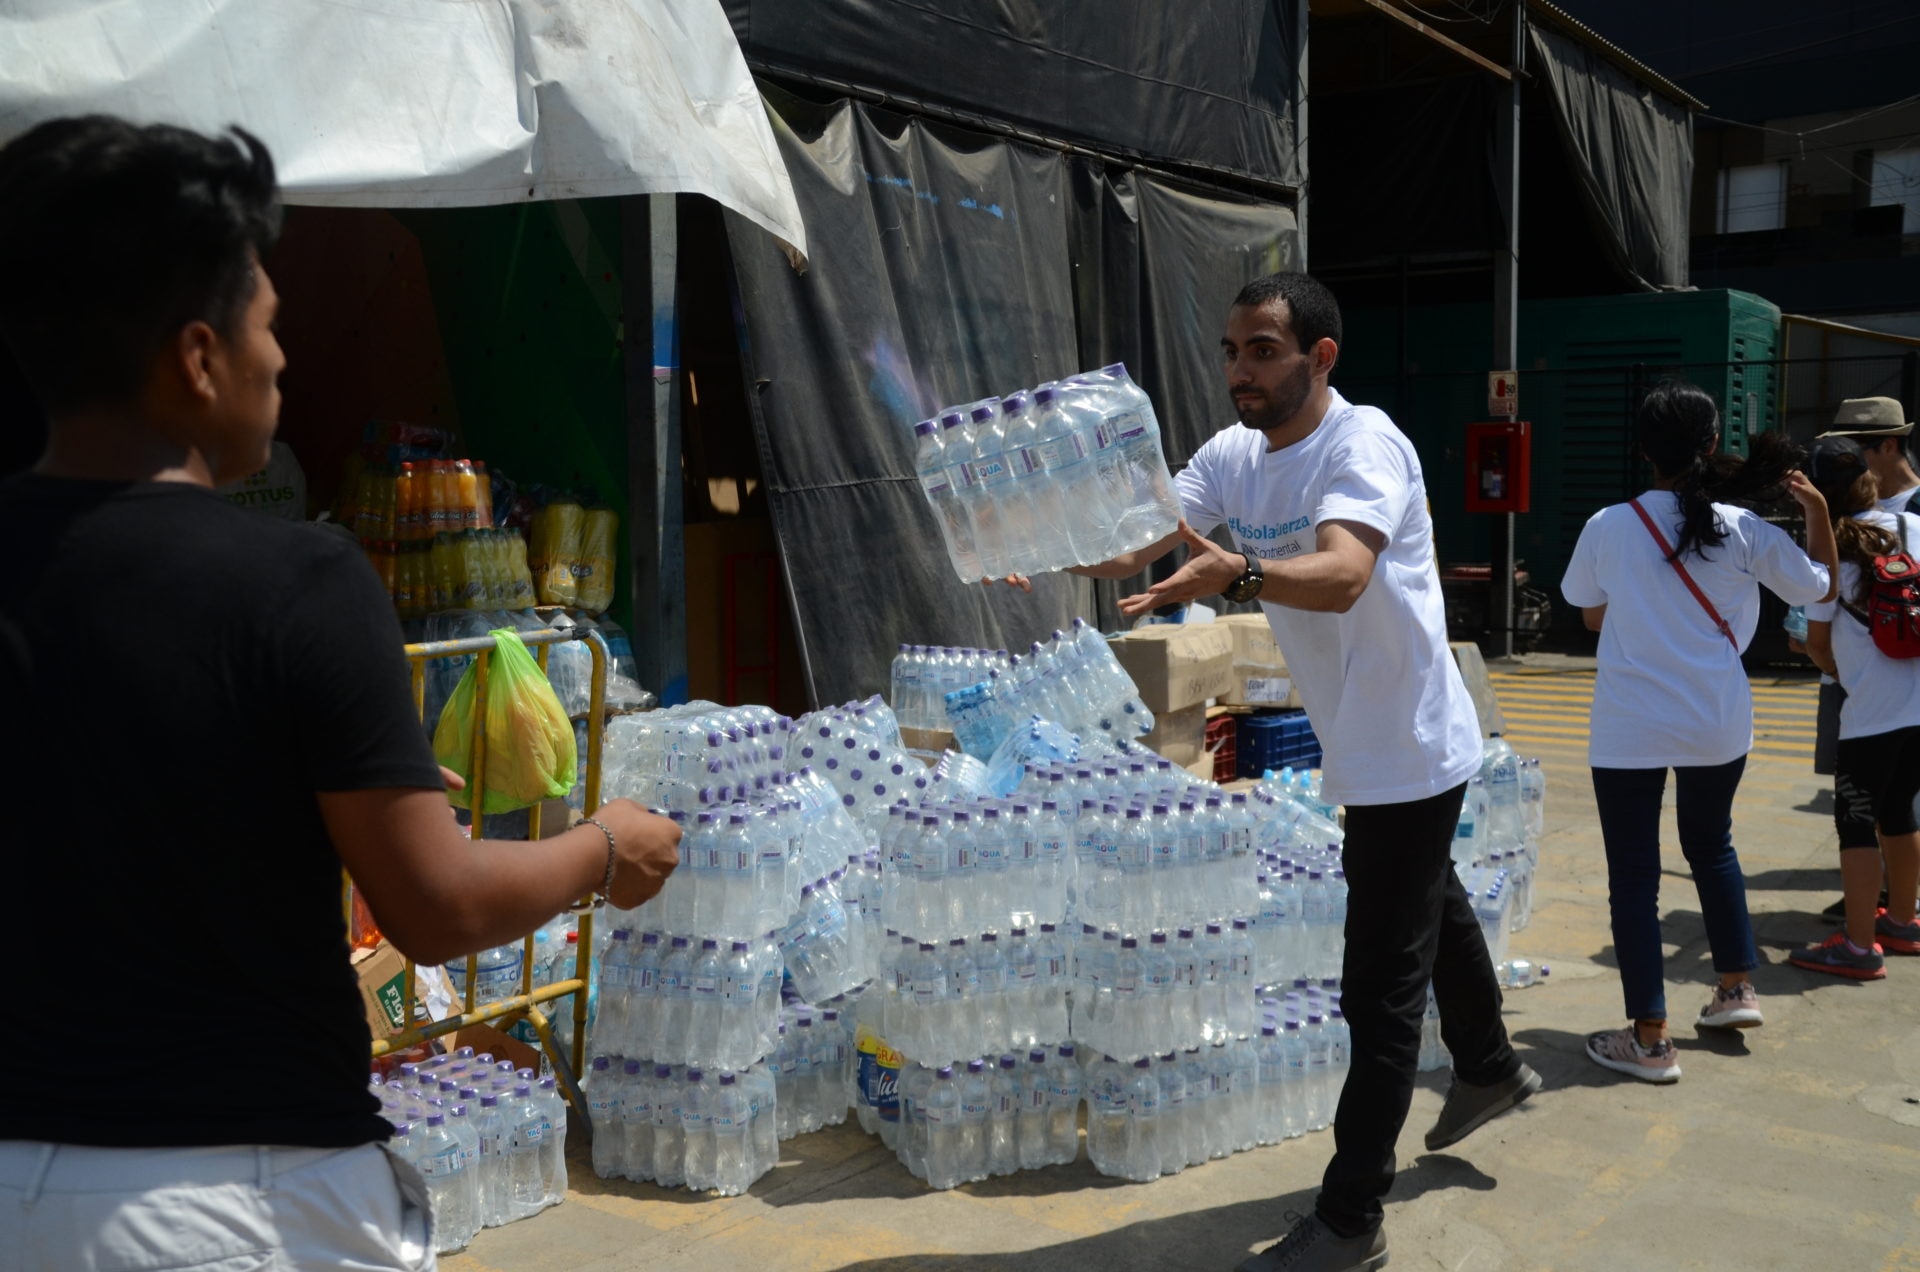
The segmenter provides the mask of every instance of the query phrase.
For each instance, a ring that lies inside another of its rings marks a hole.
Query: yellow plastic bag
[[[593,509],[585,513],[580,557],[575,569],[577,606],[593,615],[603,613],[613,602],[615,586],[616,539],[618,524],[618,514],[606,509]]]
[[[559,499],[539,510],[533,518],[530,564],[539,604],[570,606],[576,605],[578,592],[575,569],[580,563],[585,512],[579,503]]]
[[[490,660],[485,725],[485,774],[482,811],[487,814],[510,812],[550,798],[563,798],[575,783],[578,753],[572,724],[533,655],[514,630],[500,629],[490,632],[496,646]],[[473,721],[479,659],[463,675],[448,700],[435,729],[433,745],[437,761],[471,782]],[[468,791],[448,793],[456,806],[469,807]]]

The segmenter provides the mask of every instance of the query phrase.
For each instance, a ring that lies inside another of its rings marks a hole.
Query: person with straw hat
[[[1858,443],[1879,489],[1878,504],[1881,510],[1890,514],[1905,512],[1920,514],[1920,476],[1913,467],[1908,441],[1915,422],[1905,419],[1906,411],[1897,399],[1879,396],[1844,400],[1835,416],[1834,427],[1815,440],[1844,437]]]

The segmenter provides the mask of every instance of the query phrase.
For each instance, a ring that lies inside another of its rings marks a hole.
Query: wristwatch
[[[1264,581],[1263,571],[1258,559],[1248,554],[1242,554],[1247,569],[1221,594],[1228,600],[1234,603],[1243,603],[1254,599],[1259,595]]]

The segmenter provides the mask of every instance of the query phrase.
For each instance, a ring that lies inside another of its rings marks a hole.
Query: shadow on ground
[[[1167,1250],[1181,1250],[1180,1268],[1226,1272],[1253,1251],[1278,1239],[1295,1219],[1311,1211],[1316,1189],[1294,1191],[1272,1199],[1237,1203],[1114,1228],[1096,1235],[1023,1252],[980,1254],[918,1254],[860,1261],[843,1265],[837,1272],[1055,1272],[1087,1267],[1103,1272],[1164,1272]],[[1467,1161],[1445,1154],[1423,1154],[1397,1175],[1389,1200],[1397,1204],[1431,1192],[1453,1189],[1492,1191],[1499,1182]],[[970,1185],[961,1191],[983,1197],[992,1196],[987,1185]],[[1072,1178],[1067,1172],[1040,1172]]]

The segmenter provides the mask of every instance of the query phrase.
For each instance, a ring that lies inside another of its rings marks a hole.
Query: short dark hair
[[[1285,301],[1288,311],[1288,323],[1303,352],[1325,337],[1340,345],[1343,337],[1342,317],[1337,300],[1323,283],[1304,272],[1278,272],[1258,278],[1246,284],[1235,297],[1233,306],[1258,308],[1276,300]]]
[[[280,231],[281,212],[272,160],[264,144],[238,127],[218,139],[168,125],[139,126],[118,118],[96,115],[43,122],[0,150],[0,337],[10,346],[45,409],[52,413],[132,397],[151,359],[190,321],[204,321],[224,335],[232,333],[258,287],[253,261],[270,250]]]

